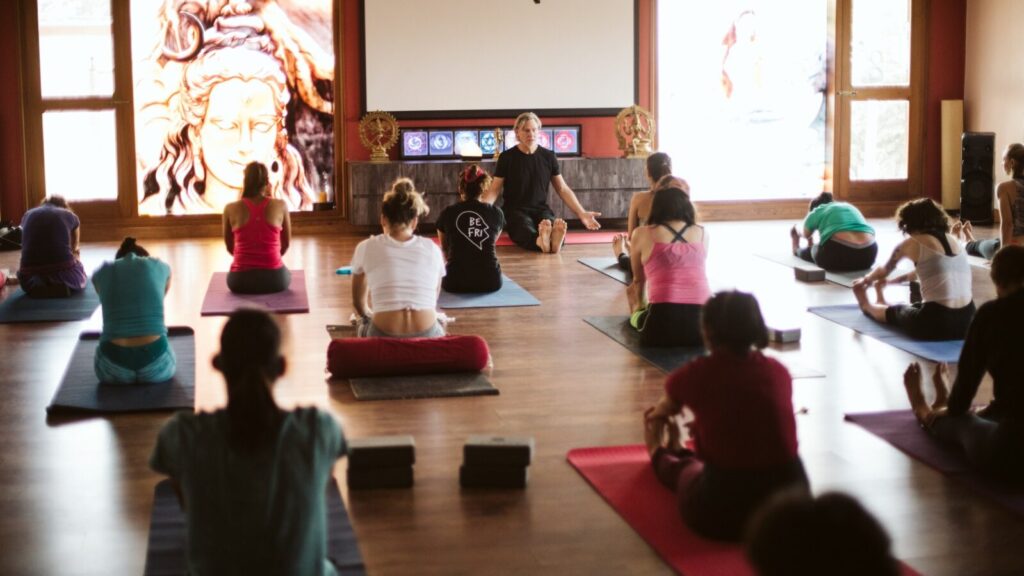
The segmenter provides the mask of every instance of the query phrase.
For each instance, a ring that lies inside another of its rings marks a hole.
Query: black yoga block
[[[805,282],[818,282],[826,280],[826,273],[824,269],[816,268],[802,268],[798,267],[794,269],[796,279]]]
[[[526,487],[528,476],[528,468],[517,466],[471,466],[463,464],[460,468],[460,485],[465,488],[488,488],[521,489]]]
[[[347,471],[347,482],[349,489],[359,490],[364,489],[383,489],[408,488],[412,486],[414,482],[413,466],[384,467],[380,468],[355,469],[350,466]]]
[[[518,467],[527,466],[531,463],[534,449],[534,439],[530,437],[509,437],[478,435],[469,437],[464,446],[464,464],[472,466],[514,466]]]
[[[381,436],[349,439],[347,455],[350,469],[394,468],[405,466],[410,466],[415,463],[415,444],[411,435],[398,435],[396,436]]]

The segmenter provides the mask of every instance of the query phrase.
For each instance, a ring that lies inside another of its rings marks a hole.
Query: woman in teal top
[[[793,254],[828,271],[852,271],[867,270],[873,267],[878,249],[875,239],[875,231],[866,221],[858,209],[849,203],[833,201],[832,193],[824,192],[810,202],[808,214],[803,223],[803,233],[799,233],[795,225],[791,230],[792,249]],[[809,245],[801,249],[800,244],[801,236],[807,239]],[[819,241],[816,246],[812,240],[816,230],[819,235]]]
[[[341,430],[330,414],[311,407],[285,411],[278,407],[272,394],[273,383],[285,372],[286,362],[279,352],[281,333],[273,319],[264,312],[248,309],[233,313],[221,333],[219,354],[214,358],[214,367],[224,375],[228,396],[227,408],[210,413],[179,412],[162,428],[149,464],[155,471],[172,477],[187,519],[187,553],[188,575],[249,574],[292,574],[332,576],[337,572],[327,556],[326,493],[336,460],[347,451]]]
[[[169,288],[171,272],[169,266],[161,260],[154,258],[131,237],[126,237],[116,254],[114,261],[105,263],[94,272],[92,280],[102,304],[103,328],[94,361],[95,373],[102,383],[113,384],[159,383],[169,380],[175,375],[176,359],[167,337],[163,300]]]

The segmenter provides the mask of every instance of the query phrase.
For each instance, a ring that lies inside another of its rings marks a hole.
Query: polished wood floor
[[[283,405],[318,405],[333,412],[349,436],[412,434],[417,442],[416,486],[405,491],[349,492],[344,485],[344,459],[335,468],[370,574],[665,574],[671,571],[565,462],[566,452],[574,447],[638,443],[641,438],[640,413],[660,395],[664,375],[584,323],[582,316],[626,313],[623,286],[576,263],[577,257],[610,254],[609,246],[568,246],[561,255],[547,256],[499,248],[505,272],[543,301],[540,307],[457,311],[453,332],[481,334],[489,341],[496,364],[493,380],[502,393],[493,397],[357,403],[345,384],[331,384],[325,377],[326,324],[344,322],[351,312],[349,278],[334,276],[333,269],[348,262],[358,237],[299,236],[285,262],[306,272],[312,313],[281,317],[290,369],[276,390]],[[752,255],[768,245],[786,249],[788,222],[712,223],[709,272],[714,288],[736,287],[757,293],[770,324],[802,326],[803,340],[776,352],[827,374],[826,378],[796,380],[794,404],[807,412],[798,416],[800,449],[816,491],[843,490],[861,499],[889,530],[898,556],[925,574],[938,576],[1024,574],[1024,520],[913,460],[842,419],[845,412],[906,408],[901,376],[912,356],[805,313],[807,305],[853,302],[850,290],[830,284],[799,284],[789,269]],[[0,325],[0,574],[140,574],[143,567],[153,486],[160,479],[146,465],[165,413],[47,421],[45,411],[80,331],[99,328],[100,312],[84,323]],[[169,261],[175,273],[167,307],[167,322],[196,328],[199,409],[213,409],[224,401],[223,383],[209,365],[224,318],[202,318],[198,313],[211,273],[227,268],[230,258],[216,239],[145,243],[153,254]],[[481,433],[534,436],[537,450],[526,491],[461,491],[457,483],[462,443],[467,436]],[[89,270],[113,254],[115,243],[85,244],[82,254]],[[984,269],[975,269],[975,295],[979,303],[995,295]],[[0,253],[0,267],[16,267],[17,253]],[[877,222],[891,238],[896,232],[890,222]]]

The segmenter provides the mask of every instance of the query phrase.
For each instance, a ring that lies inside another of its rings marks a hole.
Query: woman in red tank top
[[[284,291],[289,287],[291,275],[281,258],[290,245],[290,221],[288,209],[284,201],[269,197],[269,181],[267,167],[257,162],[252,162],[245,167],[242,199],[226,205],[223,216],[224,238],[228,252],[235,257],[226,279],[230,290],[237,293],[262,294]]]

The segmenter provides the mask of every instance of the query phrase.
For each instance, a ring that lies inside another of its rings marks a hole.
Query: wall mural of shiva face
[[[323,192],[334,188],[334,69],[333,8],[331,0],[132,0],[132,16],[135,93],[136,146],[140,179],[139,213],[145,215],[221,213],[225,205],[240,198],[244,166],[253,161],[263,162],[270,170],[272,196],[285,200],[292,210],[310,210]]]

